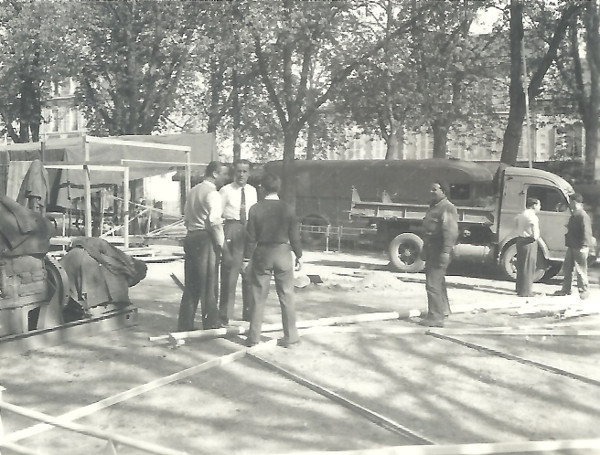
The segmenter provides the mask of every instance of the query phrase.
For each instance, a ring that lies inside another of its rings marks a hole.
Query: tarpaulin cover
[[[48,252],[50,247],[49,240],[51,235],[49,222],[40,214],[26,208],[22,206],[15,201],[4,196],[0,196],[0,256],[13,257],[23,255],[42,255]]]
[[[128,166],[130,170],[129,180],[163,174],[186,164],[186,153],[182,151],[172,151],[159,148],[104,144],[92,142],[88,144],[90,158],[88,164],[122,166]],[[189,133],[191,134],[153,135],[136,135],[113,137],[111,139],[182,146],[191,146],[190,161],[196,164],[205,164],[216,158],[215,135],[205,133]],[[83,170],[68,170],[48,169],[50,185],[50,205],[70,206],[70,200],[82,197],[85,175]],[[50,139],[45,143],[44,164],[84,164],[84,151],[82,137],[60,139]],[[8,151],[11,162],[30,161],[41,157],[41,143],[28,143],[26,144],[16,144],[0,147],[0,150]],[[123,184],[123,173],[118,171],[91,171],[89,174],[92,187]],[[148,161],[161,163],[167,162],[176,164],[161,164],[147,163]]]

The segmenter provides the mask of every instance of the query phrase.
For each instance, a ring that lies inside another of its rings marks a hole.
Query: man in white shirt
[[[185,263],[185,287],[180,306],[178,321],[178,331],[185,331],[194,330],[194,320],[199,300],[202,308],[202,329],[218,328],[217,290],[218,286],[218,260],[223,252],[225,240],[223,232],[222,205],[221,197],[217,189],[223,182],[226,176],[226,167],[219,162],[211,161],[205,171],[204,180],[190,190],[187,196],[184,211],[184,223],[188,232],[184,241]]]
[[[532,289],[537,260],[538,240],[540,236],[538,213],[541,207],[540,200],[533,198],[527,198],[526,203],[526,209],[515,217],[515,226],[517,234],[517,266],[516,289],[518,296],[525,297],[531,297],[534,295]]]
[[[257,192],[255,188],[247,183],[250,170],[250,163],[246,160],[239,160],[234,163],[234,181],[227,185],[223,186],[219,192],[222,197],[225,241],[231,256],[221,262],[221,283],[219,309],[220,326],[227,326],[234,315],[235,294],[238,278],[242,269],[246,236],[246,224],[249,208],[257,202]],[[243,304],[242,319],[249,321],[252,304],[252,299],[249,285],[244,274],[242,274],[242,300]]]

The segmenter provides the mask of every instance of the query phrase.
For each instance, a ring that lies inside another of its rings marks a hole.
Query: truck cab
[[[514,222],[515,216],[524,210],[526,199],[530,197],[539,199],[541,203],[541,209],[538,214],[541,238],[537,264],[536,280],[556,274],[560,269],[566,250],[564,238],[566,233],[566,228],[571,212],[569,206],[569,196],[574,193],[572,186],[561,177],[545,171],[527,168],[510,167],[505,169],[502,179],[502,189],[498,206],[498,247],[500,265],[508,277],[513,278],[515,274],[514,265],[516,253],[516,242]]]

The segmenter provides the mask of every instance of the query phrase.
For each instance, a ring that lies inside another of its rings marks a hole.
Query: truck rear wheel
[[[516,256],[517,250],[516,243],[513,242],[504,248],[500,261],[500,267],[506,278],[511,281],[516,281]],[[536,270],[534,276],[534,282],[541,281],[545,274],[548,267],[548,262],[544,256],[540,248],[538,250],[536,265]]]
[[[409,272],[414,273],[422,271],[425,265],[425,261],[421,257],[423,249],[423,241],[418,235],[411,233],[402,233],[395,237],[390,243],[388,251],[390,260],[395,269],[402,272]]]

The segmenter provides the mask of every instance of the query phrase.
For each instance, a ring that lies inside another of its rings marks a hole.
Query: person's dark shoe
[[[567,292],[563,290],[559,290],[557,291],[556,291],[551,295],[556,296],[564,296],[571,295],[571,292]]]
[[[228,322],[220,322],[219,324],[219,328],[228,328],[230,327],[230,323]]]
[[[581,300],[585,300],[589,298],[589,292],[585,291],[587,292],[580,293],[580,298]]]
[[[277,345],[282,347],[291,349],[296,347],[300,344],[300,340],[299,339],[295,341],[291,342],[282,338],[283,339],[278,339],[277,344]]]
[[[246,340],[245,345],[247,347],[251,347],[255,346],[259,343],[258,341]]]
[[[428,327],[434,327],[443,328],[444,326],[443,320],[424,319],[419,322],[420,325]]]

